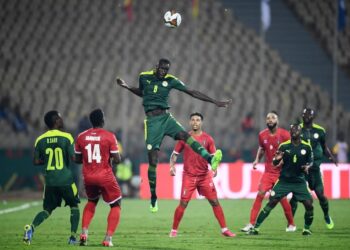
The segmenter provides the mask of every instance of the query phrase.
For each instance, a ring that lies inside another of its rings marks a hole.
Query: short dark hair
[[[204,118],[202,114],[198,112],[193,112],[195,113],[190,114],[190,118],[194,117],[192,116],[197,116],[201,117],[201,120],[205,119]]]
[[[46,113],[44,117],[44,121],[46,125],[49,129],[52,129],[54,126],[56,122],[56,121],[59,117],[59,112],[55,110],[51,110]]]
[[[272,110],[268,113],[272,113],[276,115],[277,116],[279,116],[277,112],[278,111]]]
[[[90,121],[93,127],[99,127],[103,126],[104,122],[104,115],[102,110],[100,109],[96,109],[92,111],[89,116]]]
[[[315,111],[311,108],[306,107],[305,109],[304,107],[303,114],[307,112],[309,112],[313,115],[315,115]]]
[[[164,58],[160,58],[162,59],[159,59],[158,65],[165,64],[169,64],[170,65],[171,64],[169,60]]]
[[[292,123],[290,126],[291,129],[293,127],[296,126],[301,129],[301,125],[298,123]]]

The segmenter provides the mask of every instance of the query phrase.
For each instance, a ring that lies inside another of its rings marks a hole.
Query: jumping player
[[[164,136],[169,136],[176,140],[181,140],[187,143],[195,152],[203,157],[211,166],[215,172],[222,158],[222,154],[221,150],[217,150],[214,155],[209,154],[205,148],[203,147],[187,133],[180,123],[169,113],[169,107],[168,100],[169,94],[172,89],[176,89],[203,101],[212,103],[219,107],[227,107],[233,100],[217,101],[196,90],[191,90],[181,81],[172,75],[168,74],[170,67],[170,61],[166,59],[160,59],[158,64],[154,70],[142,72],[139,77],[139,87],[130,87],[124,80],[117,78],[116,80],[117,84],[143,99],[144,110],[146,115],[145,123],[145,139],[148,152],[149,167],[148,168],[148,177],[151,194],[150,212],[157,212],[158,208],[156,190],[156,169],[158,161],[158,153]]]

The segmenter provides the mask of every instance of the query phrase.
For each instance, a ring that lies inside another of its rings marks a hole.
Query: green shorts
[[[70,184],[72,185],[62,186],[45,186],[44,195],[43,205],[43,209],[47,211],[53,211],[56,207],[60,207],[61,206],[62,198],[65,202],[65,206],[76,207],[80,201],[77,188],[75,183]]]
[[[308,174],[306,176],[307,181],[310,189],[314,191],[315,190],[316,190],[323,193],[324,189],[323,180],[321,173],[319,169],[310,169]]]
[[[147,116],[144,122],[144,130],[146,146],[148,151],[154,149],[159,150],[161,144],[164,136],[169,136],[175,139],[175,136],[180,132],[185,130],[180,123],[176,121],[176,119],[169,113],[164,114],[156,116]]]
[[[291,192],[293,193],[293,197],[294,197],[299,201],[309,200],[313,198],[312,197],[309,192],[307,186],[306,182],[296,183],[294,183],[286,182],[282,180],[278,180],[274,187],[273,188],[270,195],[270,199],[274,199],[275,198],[280,199],[286,196]]]

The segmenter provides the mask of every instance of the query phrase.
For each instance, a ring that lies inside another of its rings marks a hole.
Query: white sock
[[[229,229],[226,227],[225,228],[221,228],[221,232],[223,233]]]

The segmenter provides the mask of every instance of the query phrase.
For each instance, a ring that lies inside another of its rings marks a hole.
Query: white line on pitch
[[[1,210],[0,211],[0,215],[18,211],[27,209],[33,206],[37,206],[40,205],[40,202],[36,202],[38,201],[34,202],[26,203],[25,204],[15,207],[5,209]]]

